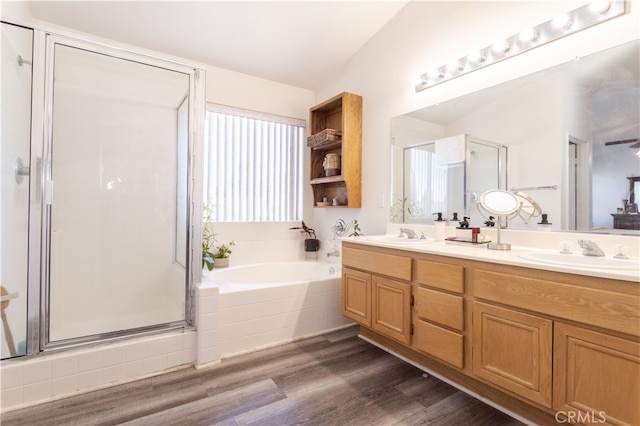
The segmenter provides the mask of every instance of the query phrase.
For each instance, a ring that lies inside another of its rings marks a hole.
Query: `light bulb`
[[[553,19],[552,23],[554,27],[558,28],[562,28],[566,30],[570,28],[572,24],[572,21],[569,15],[569,14],[564,13],[557,16]]]
[[[594,12],[594,13],[603,14],[608,11],[611,5],[611,2],[607,0],[595,0],[591,2],[589,6],[590,10]]]
[[[431,70],[428,73],[429,78],[434,80],[442,77],[442,74],[439,68],[435,68]]]
[[[484,55],[481,51],[477,50],[473,51],[468,54],[468,59],[473,62],[482,62],[485,60],[485,56]]]
[[[452,60],[447,64],[447,68],[452,71],[460,71],[464,69],[464,67],[462,61],[458,60]]]
[[[523,30],[519,35],[519,39],[523,42],[533,42],[539,39],[539,32],[532,28],[530,28]]]
[[[495,52],[499,52],[503,53],[508,51],[510,47],[509,43],[505,40],[501,39],[494,42],[492,48]]]

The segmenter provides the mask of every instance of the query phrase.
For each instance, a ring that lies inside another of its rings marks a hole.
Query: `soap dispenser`
[[[538,224],[537,229],[541,231],[551,231],[552,224],[548,220],[548,215],[544,213],[541,216],[541,220]]]
[[[438,241],[444,241],[445,239],[445,221],[442,216],[442,212],[437,212],[439,213],[434,213],[432,214],[437,215],[437,217],[434,222],[435,236],[435,240]]]

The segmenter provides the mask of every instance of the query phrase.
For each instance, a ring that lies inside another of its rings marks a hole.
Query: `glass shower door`
[[[24,355],[26,351],[27,327],[28,230],[30,186],[29,165],[30,151],[32,56],[33,30],[2,23],[2,93],[1,142],[0,159],[2,166],[1,182],[2,192],[0,203],[0,289],[1,297],[0,304],[2,321],[1,336],[1,359]]]
[[[187,110],[190,81],[189,74],[116,56],[109,51],[99,53],[68,43],[52,43],[53,64],[51,141],[49,147],[49,168],[46,188],[50,205],[48,216],[48,318],[47,341],[52,343],[74,339],[99,338],[137,329],[144,330],[159,324],[184,323],[187,282],[187,184],[189,140]]]

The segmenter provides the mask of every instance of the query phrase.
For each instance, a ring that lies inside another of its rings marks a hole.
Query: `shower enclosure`
[[[435,218],[434,213],[441,212],[443,216],[450,219],[455,211],[461,221],[466,214],[471,217],[470,223],[474,226],[481,226],[483,219],[477,213],[475,203],[483,192],[488,190],[507,187],[507,147],[463,134],[412,145],[402,150],[402,182],[397,182],[395,189],[412,209],[411,214],[404,214],[403,221],[411,223],[431,223]]]
[[[200,268],[191,251],[199,226],[191,225],[201,215],[193,210],[195,128],[204,111],[195,100],[201,88],[199,70],[189,66],[83,40],[38,32],[3,23],[2,94],[3,125],[6,111],[32,99],[34,106],[19,113],[27,124],[20,141],[2,132],[2,283],[15,298],[6,310],[5,330],[13,330],[13,344],[3,343],[2,358],[104,339],[185,326],[192,322],[192,284],[199,281]],[[33,73],[33,96],[25,89],[5,97],[5,67],[14,67],[18,57],[23,58],[23,73]],[[29,31],[34,41],[33,60],[28,50],[5,52],[5,32],[16,39],[15,32]],[[23,158],[22,169],[15,168],[16,179],[6,173],[7,164],[17,159]],[[24,153],[9,151],[9,140],[20,145]],[[8,274],[18,268],[23,275]],[[26,193],[18,198],[18,189]]]

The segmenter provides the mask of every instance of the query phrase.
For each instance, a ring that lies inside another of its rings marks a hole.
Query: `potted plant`
[[[214,266],[214,259],[213,246],[216,240],[216,235],[213,228],[212,218],[213,214],[213,206],[204,205],[203,210],[202,244],[202,268],[207,268],[210,272]]]
[[[217,247],[214,253],[214,262],[213,267],[218,268],[223,268],[229,266],[229,257],[232,252],[230,248],[231,246],[235,245],[235,241],[231,241],[227,244],[223,244]]]
[[[307,238],[305,240],[305,252],[318,252],[320,243],[317,238],[315,230],[306,226],[303,220],[301,227],[293,227],[289,229],[294,230],[300,230],[300,232],[306,234]]]

